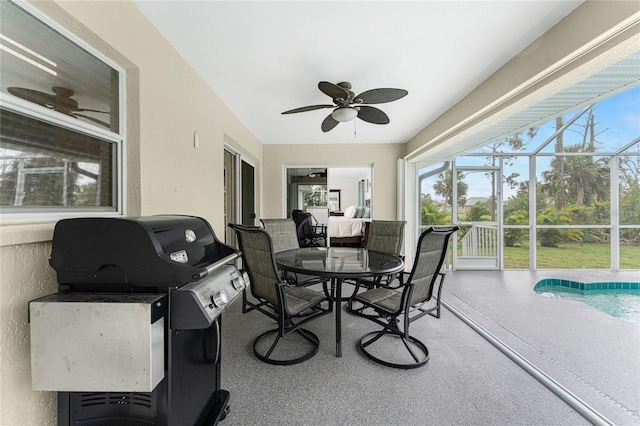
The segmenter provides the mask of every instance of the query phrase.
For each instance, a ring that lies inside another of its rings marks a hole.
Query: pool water
[[[543,279],[534,286],[534,291],[542,296],[561,299],[568,299],[582,302],[599,310],[634,324],[640,326],[640,283],[582,283],[574,281],[555,279]]]

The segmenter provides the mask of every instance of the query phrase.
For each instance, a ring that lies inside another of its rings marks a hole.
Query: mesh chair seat
[[[371,306],[375,306],[378,310],[382,310],[388,315],[396,313],[402,309],[402,292],[397,290],[380,287],[378,288],[374,288],[368,291],[362,293],[358,296],[358,300]]]
[[[284,290],[287,300],[286,306],[287,312],[291,315],[298,315],[327,299],[324,295],[312,290],[307,289],[303,287],[286,287]]]

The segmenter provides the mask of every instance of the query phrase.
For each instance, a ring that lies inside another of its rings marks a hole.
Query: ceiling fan
[[[358,118],[364,121],[375,124],[389,124],[389,118],[382,110],[364,104],[377,104],[391,102],[406,96],[408,93],[405,89],[383,88],[373,89],[363,92],[356,96],[351,89],[352,85],[348,82],[342,82],[335,84],[328,82],[322,81],[318,83],[318,87],[323,93],[332,98],[334,104],[327,104],[313,105],[297,108],[283,112],[281,114],[289,114],[309,111],[327,108],[334,108],[334,111],[325,118],[321,126],[323,132],[328,132],[341,122],[346,122]]]
[[[31,89],[16,87],[10,87],[6,90],[13,95],[34,103],[44,106],[75,118],[81,117],[106,127],[110,127],[109,123],[97,119],[77,112],[90,112],[110,114],[108,111],[103,111],[81,108],[76,100],[71,98],[75,93],[72,89],[56,86],[51,89],[56,94],[52,94]]]

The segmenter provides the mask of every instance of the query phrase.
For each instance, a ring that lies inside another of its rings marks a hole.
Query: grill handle
[[[231,262],[235,260],[240,257],[240,252],[235,252],[223,258],[222,258],[217,261],[206,266],[198,273],[193,275],[193,280],[196,281],[204,278],[215,271],[222,266]]]
[[[219,359],[221,343],[220,334],[220,327],[219,322],[217,319],[209,328],[204,331],[204,357],[206,362],[214,364],[217,364]]]

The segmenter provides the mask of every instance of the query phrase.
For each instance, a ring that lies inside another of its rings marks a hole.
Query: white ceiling
[[[201,1],[173,1],[133,0],[141,10],[188,61],[244,124],[265,144],[354,143],[401,143],[406,142],[579,5],[582,1],[557,0],[553,1]],[[326,134],[320,130],[321,123],[331,110],[326,109],[281,116],[282,111],[309,105],[331,103],[331,99],[316,88],[319,81],[350,81],[356,94],[373,88],[390,87],[409,90],[407,96],[395,102],[378,105],[390,118],[390,125],[377,125],[358,120],[341,124]]]

